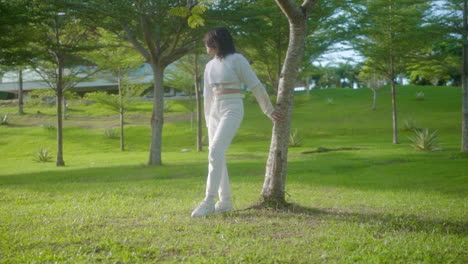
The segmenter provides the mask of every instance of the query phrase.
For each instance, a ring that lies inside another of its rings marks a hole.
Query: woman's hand
[[[276,110],[274,110],[269,117],[273,122],[278,122],[283,120],[283,117],[281,113],[280,113]]]

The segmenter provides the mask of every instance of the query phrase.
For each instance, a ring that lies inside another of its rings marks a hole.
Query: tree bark
[[[18,112],[20,115],[25,113],[23,108],[24,104],[23,93],[23,70],[24,69],[20,68],[18,74],[19,74],[18,83],[19,83],[18,90]]]
[[[63,104],[63,120],[66,120],[67,118],[67,101],[65,95],[65,94],[64,92],[62,100]]]
[[[57,149],[56,166],[65,166],[63,155],[63,130],[62,109],[63,103],[62,105],[63,93],[64,93],[63,88],[63,65],[60,61],[57,64],[58,71],[56,89],[56,96],[57,118]]]
[[[306,78],[306,83],[305,81],[306,88],[305,86],[306,92],[306,93],[309,97],[310,93],[310,77],[308,76],[304,77]]]
[[[122,81],[121,72],[119,69],[118,74],[118,82],[119,102],[119,106],[120,126],[120,150],[123,151],[125,150],[124,128],[124,111],[123,100]]]
[[[164,94],[163,77],[165,66],[162,65],[154,60],[150,62],[153,72],[154,79],[153,102],[153,110],[151,120],[151,138],[149,158],[147,166],[156,165],[162,165],[162,159],[161,155],[162,145],[162,130],[164,121],[163,117],[164,105]]]
[[[393,137],[393,144],[399,144],[398,139],[398,135],[397,118],[397,114],[396,95],[396,86],[394,78],[392,76],[391,81],[391,85],[392,105],[392,113]]]
[[[468,1],[464,0],[463,23],[463,39],[462,37],[463,45],[463,52],[462,56],[463,60],[462,71],[462,114],[463,115],[462,120],[462,141],[461,152],[468,152],[468,39],[467,35],[468,29]]]
[[[197,139],[196,143],[198,152],[202,151],[202,114],[201,108],[200,87],[200,83],[201,83],[198,64],[198,54],[195,54],[195,92],[197,108]]]
[[[285,189],[287,162],[288,148],[293,102],[293,96],[294,86],[297,76],[298,68],[301,62],[304,52],[304,48],[307,31],[307,17],[316,2],[305,1],[302,7],[298,7],[294,1],[283,0],[276,0],[277,3],[288,18],[289,22],[289,42],[285,60],[282,69],[279,81],[278,90],[278,95],[275,110],[282,114],[284,120],[281,122],[275,122],[273,128],[269,154],[266,169],[266,174],[259,202],[267,206],[280,207],[286,205],[285,194]]]
[[[376,106],[377,94],[377,89],[375,88],[370,89],[373,91],[373,101],[372,110],[376,110]]]

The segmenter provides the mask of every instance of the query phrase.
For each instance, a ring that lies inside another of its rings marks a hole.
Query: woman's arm
[[[274,112],[274,108],[267,93],[265,88],[256,75],[251,67],[249,62],[243,56],[239,54],[239,57],[235,66],[239,79],[246,85],[250,88],[261,108],[264,114],[270,117],[273,112]]]
[[[208,128],[209,118],[213,94],[212,88],[210,87],[208,79],[208,64],[205,69],[204,76],[204,113],[205,117],[206,125]]]

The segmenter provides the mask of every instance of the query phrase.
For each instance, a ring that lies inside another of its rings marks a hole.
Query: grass
[[[228,153],[229,169],[235,212],[198,219],[190,219],[190,212],[203,197],[206,172],[206,150],[200,154],[195,151],[195,129],[191,129],[188,121],[165,124],[163,138],[163,167],[146,167],[150,131],[148,126],[126,126],[127,151],[120,153],[118,140],[104,138],[103,130],[74,126],[64,128],[64,156],[67,167],[58,168],[52,163],[37,163],[33,161],[34,152],[41,146],[54,150],[55,131],[38,126],[30,127],[17,126],[13,115],[8,126],[0,126],[0,263],[297,263],[467,263],[467,186],[468,156],[459,152],[460,118],[460,92],[458,88],[444,87],[398,87],[400,120],[412,119],[420,126],[438,130],[442,151],[424,153],[413,150],[406,136],[413,132],[400,131],[401,145],[392,145],[390,93],[380,89],[376,112],[371,110],[372,94],[370,90],[335,89],[312,91],[311,96],[297,95],[292,127],[299,129],[303,138],[301,146],[289,150],[287,189],[288,200],[295,205],[289,210],[253,210],[247,208],[258,199],[262,185],[272,123],[263,116],[257,105],[246,102],[246,113],[243,124]],[[366,147],[360,150],[304,154],[300,153],[320,147],[354,147]],[[424,91],[425,101],[414,101],[416,91]],[[334,98],[334,105],[328,105],[326,98]],[[142,104],[140,112],[152,111]],[[96,108],[96,116],[103,112]],[[180,152],[187,147],[191,152]]]

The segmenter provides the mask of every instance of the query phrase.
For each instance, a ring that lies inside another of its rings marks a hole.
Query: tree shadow
[[[229,214],[230,217],[239,218],[259,217],[261,215],[283,219],[302,217],[309,218],[317,221],[329,219],[335,221],[362,224],[369,224],[379,226],[379,233],[400,231],[413,232],[423,232],[429,234],[447,234],[460,235],[464,236],[468,235],[468,221],[452,221],[445,219],[428,219],[421,216],[411,214],[397,215],[385,213],[369,212],[355,212],[343,211],[335,209],[324,209],[307,207],[293,203],[289,203],[288,206],[277,208],[269,208],[254,206],[250,206],[243,209],[235,210]]]

